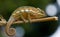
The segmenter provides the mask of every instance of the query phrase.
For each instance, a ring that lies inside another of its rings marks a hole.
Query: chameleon
[[[28,20],[30,23],[32,19],[39,19],[47,16],[46,15],[45,12],[42,9],[39,8],[33,7],[32,6],[23,6],[16,9],[15,11],[14,10],[7,23],[7,26],[6,26],[6,32],[8,35],[13,35],[14,34],[11,30],[11,33],[8,32],[8,31],[12,23],[17,20],[23,20],[24,23],[26,23],[26,20]],[[13,30],[13,29],[12,30]]]
[[[29,6],[24,6],[17,8],[12,14],[10,18],[14,18],[16,20],[23,20],[25,23],[27,19],[28,20],[30,21],[32,19],[36,19],[41,18],[46,16],[45,12],[42,10],[41,9]]]

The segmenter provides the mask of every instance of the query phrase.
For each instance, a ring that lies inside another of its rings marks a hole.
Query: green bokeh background
[[[28,6],[39,7],[44,10],[47,4],[51,2],[51,0],[0,0],[0,14],[2,14],[6,20],[7,20],[13,11],[17,8],[21,6]]]
[[[8,21],[9,18],[12,12],[17,8],[21,6],[29,6],[38,7],[44,10],[45,11],[46,4],[47,6],[49,3],[53,3],[55,1],[53,0],[0,0],[0,14]],[[31,27],[30,29],[28,28],[32,26],[28,25],[30,24],[24,25],[25,24],[21,25],[24,29],[25,27],[26,32],[30,32],[31,30],[30,31]],[[46,26],[49,26],[48,23],[46,23],[47,25]],[[2,37],[1,33],[0,36],[1,37]],[[15,24],[14,27],[16,26]],[[37,29],[39,30],[38,27]],[[44,22],[44,24],[45,24],[45,23]],[[33,25],[34,25],[34,24],[33,23]],[[41,26],[42,26],[42,25],[41,24]],[[54,25],[53,24],[53,26],[54,26]],[[56,26],[56,25],[55,24],[55,26]],[[34,28],[35,28],[35,27],[34,26]],[[49,27],[47,27],[47,28],[48,28]],[[51,28],[51,27],[50,26],[50,28]],[[33,30],[34,32],[34,29]]]

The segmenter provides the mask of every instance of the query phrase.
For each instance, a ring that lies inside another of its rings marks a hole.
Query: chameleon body
[[[42,10],[41,9],[29,6],[25,6],[17,8],[12,14],[12,18],[13,17],[17,20],[23,19],[21,20],[25,21],[24,20],[37,19],[41,18],[46,16],[45,12]]]
[[[41,10],[40,8],[31,7],[31,6],[23,6],[16,9],[12,14],[10,17],[7,23],[6,32],[8,35],[12,35],[15,34],[15,32],[13,28],[10,28],[10,27],[13,22],[17,20],[23,20],[25,23],[27,19],[28,21],[31,21],[31,19],[39,19],[39,18],[45,17],[47,15],[45,13],[43,10]],[[11,30],[9,31],[9,30]],[[10,32],[11,31],[11,32]],[[13,32],[12,32],[13,31]]]

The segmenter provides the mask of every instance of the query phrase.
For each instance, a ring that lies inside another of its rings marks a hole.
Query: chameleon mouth
[[[35,16],[37,19],[46,17],[48,15],[41,14],[43,15],[38,14],[40,15],[35,15]]]

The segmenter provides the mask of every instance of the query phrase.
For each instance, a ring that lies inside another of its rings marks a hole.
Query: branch
[[[52,21],[57,21],[58,19],[59,18],[55,16],[53,17],[48,17],[46,18],[34,19],[31,20],[31,24],[33,22],[41,22]],[[17,21],[12,24],[23,23],[25,22],[22,21]],[[28,21],[29,20],[26,20],[26,24]]]
[[[6,33],[7,35],[11,36],[9,35],[13,35],[17,32],[16,31],[14,28],[10,28],[11,24],[10,26],[5,24],[7,23],[5,19],[1,19],[0,24],[0,26],[6,25]],[[48,17],[46,18],[34,19],[31,20],[31,24],[33,22],[41,22],[52,21],[57,21],[58,19],[58,17]],[[15,21],[17,22],[13,22],[13,24],[21,23],[25,23],[22,21]],[[26,20],[26,24],[27,23],[30,21]],[[12,32],[14,33],[9,33]],[[9,30],[10,30],[10,31],[9,32]],[[7,34],[7,33],[8,33],[9,34]]]
[[[54,16],[56,17],[48,17],[46,18],[34,19],[31,20],[31,23],[36,22],[41,22],[52,21],[57,21],[58,19],[58,17]],[[7,23],[5,19],[2,19],[2,21],[0,21],[0,26],[6,25],[6,23]],[[22,21],[17,21],[12,24],[23,23],[25,22]],[[28,23],[28,20],[26,20],[26,23]]]

